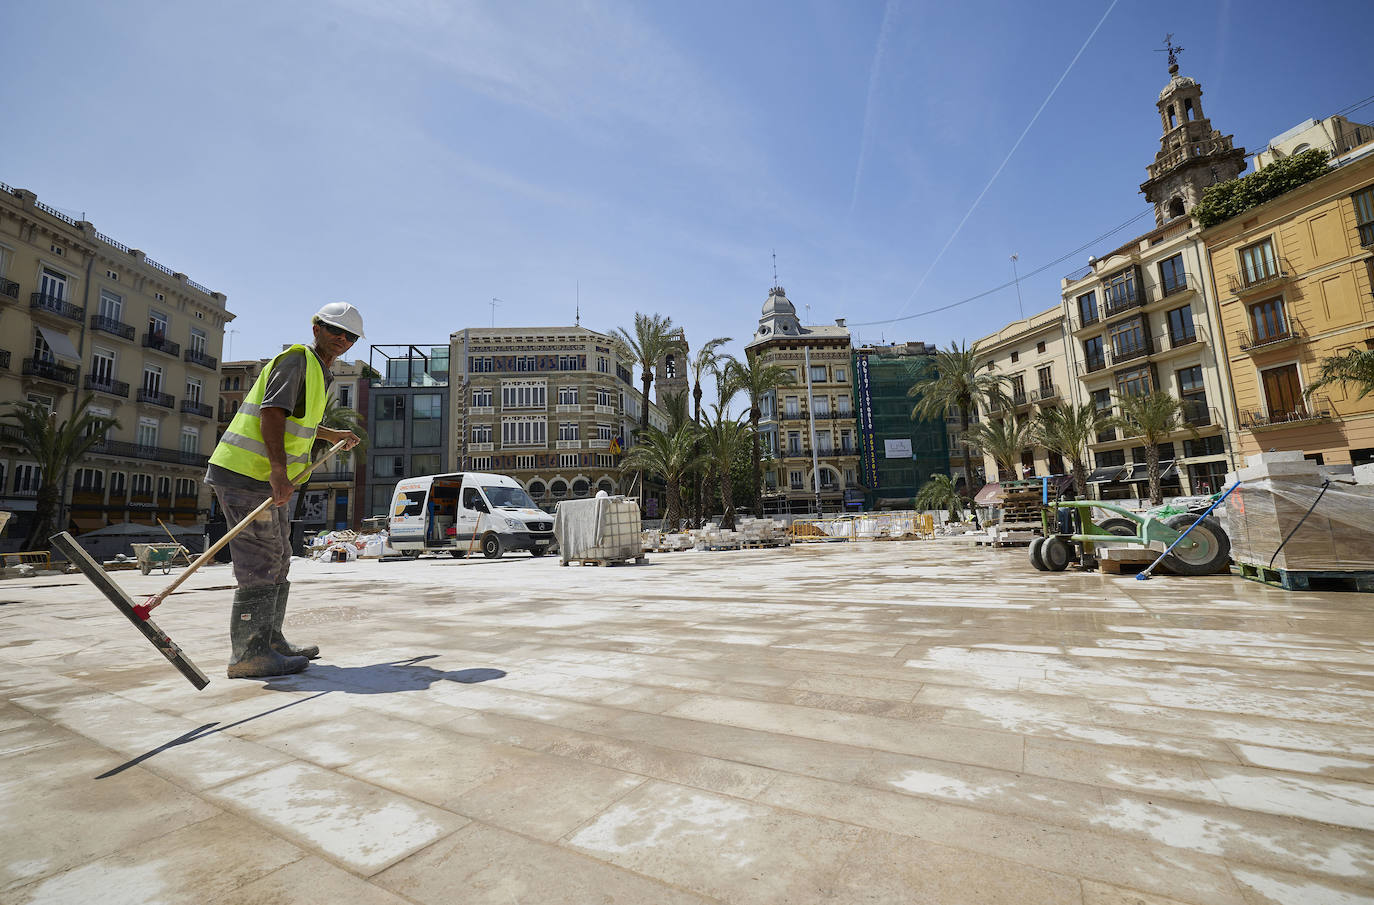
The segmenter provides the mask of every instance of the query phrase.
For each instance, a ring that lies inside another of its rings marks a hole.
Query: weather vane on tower
[[[1172,40],[1173,34],[1166,34],[1166,48],[1156,49],[1156,52],[1168,52],[1169,71],[1171,75],[1177,74],[1179,68],[1178,65],[1177,55],[1183,51],[1184,47],[1172,45]]]

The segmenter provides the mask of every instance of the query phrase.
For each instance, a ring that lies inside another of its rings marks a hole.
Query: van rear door
[[[398,484],[393,500],[389,527],[390,537],[393,545],[398,542],[424,543],[426,528],[426,499],[430,482],[411,481]]]

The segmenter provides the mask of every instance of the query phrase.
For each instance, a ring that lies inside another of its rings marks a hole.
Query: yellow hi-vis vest
[[[310,463],[310,455],[317,428],[325,410],[326,390],[322,366],[317,358],[306,346],[296,344],[275,357],[259,375],[210,458],[211,463],[265,483],[270,477],[270,464],[261,429],[261,405],[272,370],[284,356],[299,351],[304,352],[306,360],[306,410],[303,418],[294,418],[289,412],[285,422],[284,443],[288,478],[294,482]]]

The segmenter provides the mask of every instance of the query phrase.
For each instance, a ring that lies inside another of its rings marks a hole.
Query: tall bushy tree
[[[703,453],[719,489],[723,510],[722,528],[734,528],[736,516],[733,483],[732,467],[742,451],[748,448],[750,430],[728,415],[721,406],[717,406],[714,418],[709,419],[702,433]]]
[[[756,357],[747,356],[743,361],[732,359],[726,364],[724,385],[744,394],[749,400],[748,416],[752,446],[752,484],[755,497],[761,502],[763,498],[761,465],[762,457],[759,435],[759,421],[762,414],[761,401],[767,393],[792,383],[787,370],[780,365],[763,363]]]
[[[957,412],[960,419],[960,431],[966,487],[970,493],[973,489],[973,470],[969,435],[971,418],[980,399],[999,401],[1005,398],[1006,376],[994,374],[987,366],[980,367],[978,360],[981,353],[976,343],[971,346],[951,342],[949,349],[937,351],[933,365],[908,389],[908,396],[917,398],[911,413],[912,418],[944,419],[949,412]]]
[[[1082,499],[1087,497],[1086,470],[1087,450],[1098,434],[1105,426],[1103,416],[1090,401],[1078,406],[1055,406],[1043,409],[1038,413],[1034,426],[1035,442],[1068,461],[1078,497]]]
[[[702,456],[698,445],[697,428],[688,422],[671,434],[652,427],[643,430],[641,442],[630,449],[622,459],[621,466],[622,471],[642,470],[658,476],[664,481],[666,494],[664,525],[667,530],[676,530],[681,517],[681,486],[684,476],[700,463]]]
[[[79,416],[59,422],[56,412],[39,403],[27,402],[10,403],[10,410],[0,417],[18,427],[18,436],[11,438],[37,466],[40,477],[35,503],[35,520],[23,545],[25,552],[46,549],[49,537],[57,532],[56,518],[61,499],[61,489],[71,468],[95,445],[103,440],[108,430],[120,426],[116,419],[92,414],[88,411],[94,395],[87,395],[78,405]]]
[[[1121,427],[1128,437],[1138,437],[1143,440],[1145,448],[1149,494],[1152,505],[1159,505],[1162,501],[1158,446],[1172,434],[1184,428],[1179,400],[1164,391],[1145,393],[1120,397],[1117,401],[1121,414],[1106,421],[1108,425]]]

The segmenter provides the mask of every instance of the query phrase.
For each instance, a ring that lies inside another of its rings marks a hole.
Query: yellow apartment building
[[[225,326],[234,316],[226,310],[226,295],[212,290],[97,231],[93,225],[40,202],[34,192],[0,185],[0,403],[34,401],[56,411],[62,421],[75,415],[79,401],[90,395],[88,411],[120,421],[74,470],[63,492],[59,526],[80,533],[122,522],[194,524],[203,521],[211,501],[202,480],[215,437],[220,357]],[[0,508],[15,513],[6,542],[23,538],[34,509],[39,476],[36,464],[26,460],[11,428],[0,428]]]
[[[1354,391],[1337,384],[1308,395],[1304,392],[1316,378],[1323,358],[1349,350],[1374,348],[1374,153],[1368,153],[1330,171],[1322,177],[1201,233],[1210,259],[1238,422],[1238,449],[1243,455],[1272,450],[1301,452],[1326,464],[1374,462],[1374,396],[1359,399]]]

